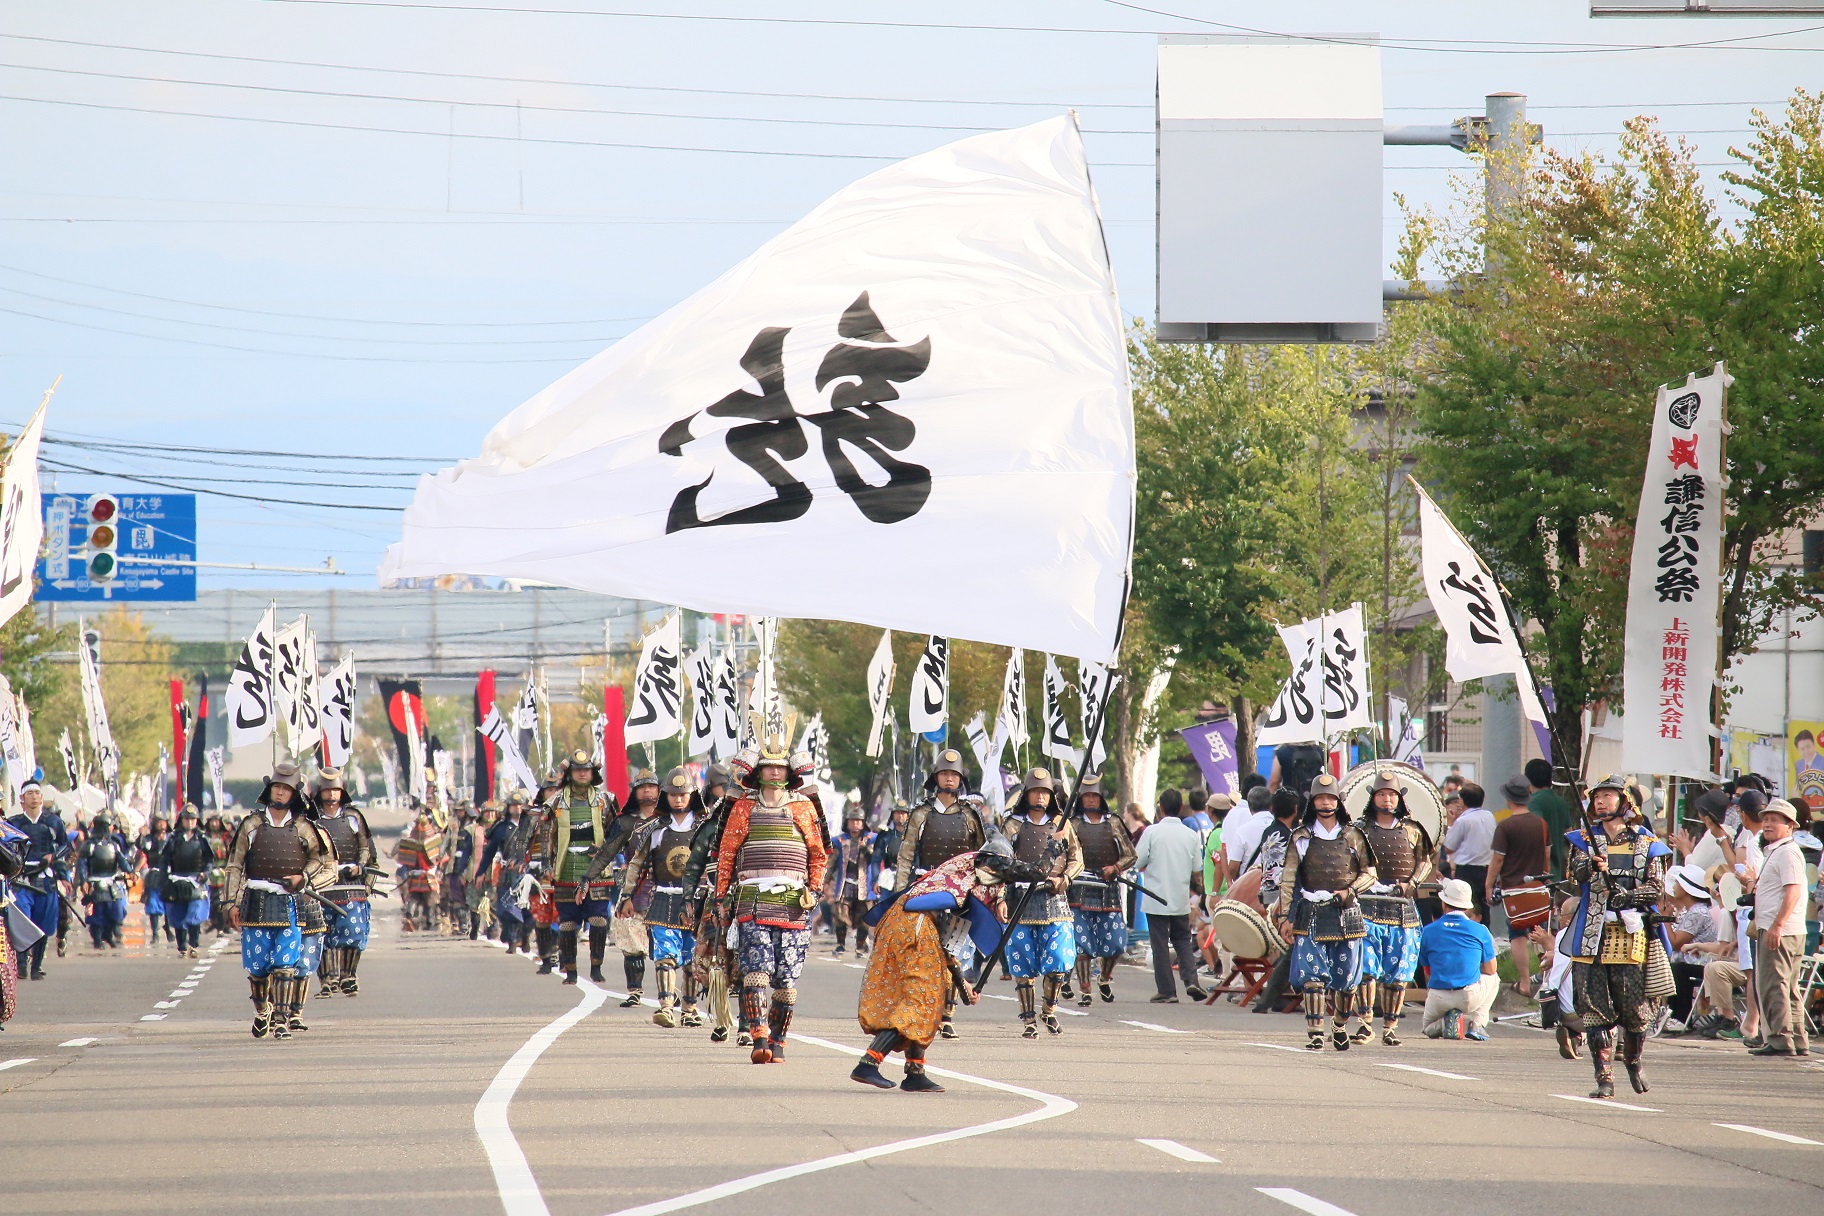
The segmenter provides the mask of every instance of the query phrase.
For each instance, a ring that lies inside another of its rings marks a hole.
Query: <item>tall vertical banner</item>
[[[867,694],[871,712],[871,725],[865,753],[871,759],[881,754],[884,730],[895,671],[891,642],[892,630],[885,630],[866,671]]]
[[[112,736],[100,676],[100,634],[79,621],[79,642],[80,686],[90,741],[106,784],[113,790],[118,779],[119,754]]]
[[[330,767],[340,769],[347,765],[352,757],[354,736],[355,708],[358,687],[352,652],[347,652],[329,673],[321,716],[325,758]]]
[[[270,604],[244,645],[229,678],[226,703],[230,747],[237,748],[257,743],[267,738],[275,728],[278,716],[275,702],[274,673],[277,626],[276,603]]]
[[[630,791],[630,778],[624,726],[626,715],[625,690],[617,685],[604,688],[604,717],[601,721],[602,733],[601,751],[604,777],[604,786],[624,806]]]
[[[990,734],[985,714],[979,711],[965,726],[965,734],[981,771],[981,792],[991,812],[998,815],[1004,812],[1006,789],[1001,775],[1000,762],[1004,740]],[[997,747],[997,739],[1002,745]]]
[[[1712,774],[1711,707],[1716,678],[1725,504],[1724,473],[1725,398],[1729,377],[1719,362],[1707,376],[1690,376],[1684,385],[1659,388],[1632,555],[1624,645],[1623,758],[1627,771],[1697,777]]]
[[[1182,728],[1179,732],[1211,791],[1228,795],[1232,798],[1240,798],[1239,762],[1236,750],[1237,726],[1231,718]]]
[[[218,746],[207,750],[207,760],[215,809],[219,811],[225,808],[224,788],[225,748]]]
[[[489,717],[495,715],[496,673],[492,668],[478,672],[474,700],[475,725],[480,736],[473,772],[473,797],[475,805],[480,806],[495,796],[496,780],[497,732],[492,733],[482,728]]]
[[[713,725],[715,758],[720,761],[726,761],[734,757],[738,752],[743,731],[740,704],[740,688],[735,651],[732,645],[725,645],[718,651],[714,675],[714,693],[715,711]]]
[[[908,709],[909,730],[934,742],[943,742],[947,727],[948,693],[948,638],[931,635],[910,682]]]
[[[1109,669],[1101,664],[1083,660],[1078,663],[1078,687],[1080,720],[1085,739],[1086,771],[1093,773],[1099,770],[1106,759],[1106,750],[1103,741],[1106,729],[1106,713],[1103,722],[1096,722],[1097,712],[1112,689],[1112,679]],[[1091,737],[1092,728],[1096,734]]]
[[[69,788],[73,793],[82,782],[83,775],[78,763],[76,750],[72,743],[69,732],[67,728],[62,731],[59,741],[59,753],[64,765]]]
[[[717,705],[716,694],[716,659],[713,644],[705,643],[688,656],[687,663],[692,691],[692,710],[687,739],[686,754],[692,757],[712,755],[715,747]]]
[[[683,697],[680,613],[673,612],[655,629],[644,638],[624,733],[626,744],[649,743],[680,734],[684,728],[681,716]]]
[[[1447,637],[1445,668],[1453,680],[1464,681],[1502,674],[1513,674],[1522,711],[1527,720],[1544,726],[1548,721],[1517,636],[1494,578],[1476,552],[1416,480],[1411,481],[1420,501],[1421,571],[1428,595]]]
[[[0,626],[8,621],[30,602],[33,590],[33,575],[43,537],[42,501],[38,475],[38,456],[49,393],[9,451],[0,484]]]
[[[183,779],[184,761],[188,754],[189,707],[181,678],[171,678],[169,682],[169,700],[173,738],[171,756],[176,769],[174,787],[180,798],[185,786]]]
[[[1345,731],[1372,727],[1372,708],[1368,690],[1368,664],[1365,619],[1358,603],[1345,610],[1278,629],[1294,670],[1263,717],[1256,738],[1259,745],[1301,742],[1320,742]]]
[[[1044,734],[1040,746],[1040,754],[1069,764],[1074,770],[1082,766],[1082,752],[1073,746],[1071,730],[1064,704],[1064,692],[1067,685],[1054,656],[1047,653],[1042,683],[1044,700],[1043,709]]]
[[[766,734],[784,737],[785,719],[783,696],[778,686],[776,668],[777,618],[763,616],[753,619],[752,626],[758,645],[758,659],[753,685],[750,691],[750,713],[743,716],[742,725],[744,731],[752,731],[753,714],[762,715]]]
[[[411,735],[423,729],[424,710],[421,685],[418,681],[380,679],[376,683],[395,746],[394,751],[399,772],[404,776],[405,793],[413,792]]]
[[[1029,741],[1024,663],[1024,649],[1013,646],[1005,671],[998,719],[1008,739],[1016,748],[1023,748]]]
[[[186,751],[184,801],[199,808],[203,805],[204,775],[207,768],[206,753],[208,749],[208,725],[211,709],[209,697],[207,675],[199,672],[197,679],[198,689],[195,713],[191,723]]]
[[[287,749],[295,755],[301,751],[300,743],[304,732],[303,715],[305,662],[304,653],[307,643],[308,625],[306,616],[301,615],[278,630],[275,642],[273,680],[276,707],[286,726]]]
[[[294,744],[294,754],[301,755],[320,746],[322,735],[321,710],[322,692],[318,658],[318,644],[314,631],[307,631],[301,655],[302,665],[300,676],[299,734]]]

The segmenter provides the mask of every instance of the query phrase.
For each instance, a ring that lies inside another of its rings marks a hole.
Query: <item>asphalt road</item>
[[[203,966],[154,948],[106,958],[77,950],[23,990],[22,1013],[0,1035],[0,1206],[9,1212],[320,1212],[557,1213],[568,1216],[644,1211],[868,1213],[1326,1213],[1601,1211],[1606,1214],[1707,1212],[1816,1213],[1824,1202],[1824,1144],[1795,1144],[1721,1123],[1824,1142],[1824,1066],[1748,1059],[1737,1044],[1656,1041],[1647,1048],[1651,1094],[1608,1107],[1571,1099],[1590,1089],[1588,1064],[1560,1061],[1547,1034],[1504,1025],[1488,1044],[1424,1042],[1410,1016],[1408,1046],[1306,1055],[1300,1019],[1220,1007],[1149,1005],[1150,975],[1124,967],[1115,1002],[1066,1019],[1063,1036],[1022,1041],[1012,1000],[989,998],[961,1015],[962,1038],[932,1048],[949,1092],[928,1097],[864,1088],[845,1079],[863,1040],[852,1013],[861,971],[820,944],[806,970],[788,1063],[756,1068],[734,1044],[711,1045],[706,1030],[663,1029],[587,985],[568,989],[486,943],[398,936],[396,910],[384,902],[358,999],[310,1000],[307,1031],[287,1043],[251,1039],[245,983],[232,937],[206,943]]]

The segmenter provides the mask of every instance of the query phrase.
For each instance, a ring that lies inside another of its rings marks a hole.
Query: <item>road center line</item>
[[[1475,1081],[1479,1079],[1470,1076],[1408,1064],[1379,1061],[1371,1061],[1374,1066],[1394,1069],[1428,1075],[1446,1079],[1465,1081]]]
[[[1824,1147],[1824,1142],[1813,1140],[1790,1134],[1748,1125],[1718,1122],[1714,1126],[1760,1136],[1779,1141],[1796,1145]]]
[[[1271,1188],[1259,1187],[1257,1191],[1314,1216],[1355,1216],[1345,1209],[1291,1188]]]
[[[1177,1034],[1184,1034],[1191,1032],[1147,1022],[1121,1019],[1122,1024],[1157,1032]]]
[[[79,1037],[59,1043],[59,1047],[82,1047],[92,1045],[100,1040],[94,1037]]]
[[[1308,1051],[1308,1049],[1293,1047],[1283,1044],[1260,1042],[1249,1042],[1248,1045],[1304,1055],[1316,1054]]]
[[[1663,1113],[1660,1108],[1652,1108],[1631,1104],[1610,1099],[1602,1099],[1592,1098],[1580,1095],[1554,1094],[1550,1096],[1565,1100],[1590,1104],[1602,1107],[1649,1113]]]
[[[475,1108],[473,1123],[489,1162],[506,1216],[548,1216],[549,1211],[523,1152],[510,1127],[507,1110],[514,1095],[535,1062],[559,1037],[604,1004],[609,994],[591,982],[581,980],[577,1005],[538,1031],[501,1067]]]
[[[1220,1163],[1219,1159],[1168,1139],[1137,1138],[1137,1142],[1154,1148],[1171,1156],[1188,1162],[1201,1163]]]
[[[3,1061],[0,1061],[0,1071],[20,1066],[34,1062],[35,1058],[28,1057],[26,1058],[16,1058]]]
[[[1038,1108],[1019,1115],[972,1126],[902,1140],[759,1173],[669,1199],[617,1211],[610,1216],[656,1216],[750,1191],[771,1183],[915,1149],[965,1139],[1048,1120],[1078,1109],[1075,1101],[1007,1083],[927,1065],[927,1073],[1007,1093],[1041,1103]],[[863,1055],[862,1049],[794,1032],[791,1039],[856,1057]]]

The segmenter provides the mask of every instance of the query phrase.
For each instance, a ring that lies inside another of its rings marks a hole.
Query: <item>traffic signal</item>
[[[87,574],[91,582],[102,583],[112,581],[118,574],[118,503],[115,495],[101,494],[88,498],[86,506],[88,534],[83,555]]]

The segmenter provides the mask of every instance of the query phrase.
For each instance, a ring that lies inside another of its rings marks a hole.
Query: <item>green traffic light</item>
[[[112,554],[106,553],[97,553],[90,558],[89,565],[89,574],[91,579],[95,581],[104,581],[112,579],[116,572],[116,560]]]

